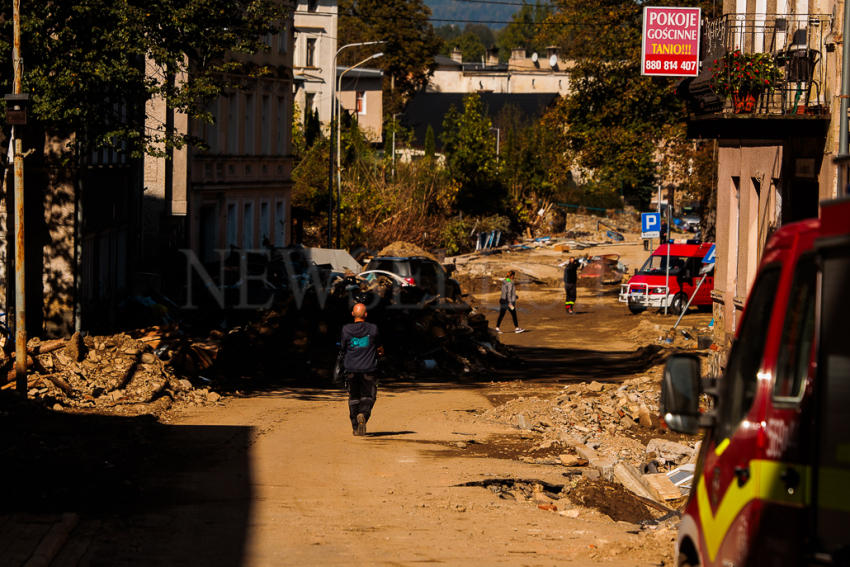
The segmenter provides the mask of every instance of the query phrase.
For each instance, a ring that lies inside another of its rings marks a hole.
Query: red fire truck
[[[680,525],[677,546],[679,566],[751,566],[850,565],[850,335],[850,198],[823,204],[821,219],[800,222],[780,228],[768,243],[722,377],[702,382],[698,357],[678,354],[667,360],[662,389],[662,417],[674,431],[696,433],[701,427],[706,430],[688,503]]]
[[[656,249],[644,264],[626,284],[622,284],[618,301],[627,303],[631,312],[637,314],[650,307],[664,308],[665,303],[673,314],[680,314],[693,294],[701,277],[702,261],[712,247],[712,243],[689,243],[663,244]],[[713,270],[707,274],[690,306],[703,307],[712,306],[711,292],[713,288]],[[667,263],[669,258],[669,277]]]

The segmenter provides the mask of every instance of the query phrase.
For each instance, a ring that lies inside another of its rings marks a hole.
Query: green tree
[[[459,208],[464,211],[478,213],[498,210],[503,206],[504,191],[498,179],[498,163],[495,146],[495,133],[491,132],[492,124],[480,97],[476,92],[463,98],[463,112],[452,106],[444,117],[442,134],[443,150],[447,158],[447,164],[450,174],[462,186],[457,198]]]
[[[425,135],[424,144],[424,153],[427,158],[434,158],[436,151],[436,145],[435,134],[432,125],[428,124]]]
[[[384,111],[389,114],[398,112],[406,99],[425,85],[434,68],[433,58],[439,51],[440,41],[429,21],[431,12],[422,0],[339,0],[338,44],[342,45],[354,42],[382,40],[387,44],[346,50],[340,56],[340,64],[349,65],[366,58],[369,54],[380,51],[385,54],[374,63],[384,70]]]
[[[235,60],[230,54],[250,54],[264,48],[263,36],[281,30],[284,14],[282,4],[276,0],[79,0],[72,2],[46,0],[42,2],[27,2],[22,12],[23,55],[26,62],[24,70],[24,90],[32,94],[32,125],[59,135],[74,135],[83,152],[98,146],[118,146],[138,156],[143,150],[156,155],[192,140],[186,134],[172,130],[145,130],[143,109],[147,100],[163,96],[169,107],[197,119],[211,120],[206,104],[228,86],[235,73],[244,77],[268,74],[277,70],[253,67]],[[11,13],[6,6],[0,16],[0,67],[11,70]],[[10,73],[1,74],[3,92],[11,92]],[[154,74],[147,73],[146,59],[157,69]]]
[[[649,191],[659,177],[658,151],[673,125],[684,123],[683,103],[676,97],[674,83],[671,79],[643,77],[640,73],[639,62],[641,39],[642,4],[615,0],[588,2],[584,0],[562,0],[548,21],[553,24],[542,27],[538,39],[547,43],[556,43],[575,62],[571,78],[571,93],[559,103],[555,113],[566,127],[565,134],[570,148],[579,166],[590,173],[589,187],[599,193],[618,194],[638,204],[648,201]]]
[[[525,4],[513,15],[509,24],[498,33],[496,43],[500,50],[501,56],[506,59],[513,48],[524,48],[533,52],[543,53],[547,45],[539,38],[543,22],[549,17],[553,10],[551,4],[545,4],[538,0],[533,4]]]
[[[312,113],[308,113],[304,128],[305,142],[308,147],[313,145],[317,139],[321,137],[321,125],[318,112],[318,109],[314,109]]]

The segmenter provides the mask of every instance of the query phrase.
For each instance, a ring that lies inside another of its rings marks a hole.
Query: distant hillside
[[[519,6],[465,2],[454,0],[424,0],[431,9],[433,18],[444,19],[461,22],[468,20],[501,21],[509,21],[514,13],[518,10]],[[503,24],[487,24],[493,29],[504,27]],[[451,22],[434,21],[435,27]]]

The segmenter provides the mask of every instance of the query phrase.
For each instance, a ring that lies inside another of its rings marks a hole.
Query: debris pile
[[[485,412],[481,417],[485,420],[509,424],[519,429],[538,433],[541,439],[528,452],[534,455],[519,458],[525,462],[563,467],[563,475],[576,477],[584,481],[606,481],[619,483],[641,502],[662,512],[670,512],[667,502],[681,502],[690,486],[687,473],[692,476],[698,445],[693,438],[676,435],[660,428],[658,419],[660,390],[657,377],[643,376],[615,384],[597,382],[568,384],[552,396],[518,397]]]
[[[76,332],[69,340],[60,339],[42,342],[36,338],[28,343],[30,373],[28,379],[29,396],[42,400],[55,408],[96,409],[131,415],[154,413],[167,409],[175,400],[195,404],[214,403],[221,396],[206,389],[195,389],[189,380],[177,378],[172,370],[159,357],[150,344],[123,333],[107,336],[82,336]],[[9,368],[13,363],[11,359],[6,361]],[[11,381],[4,388],[13,386]],[[13,372],[7,379],[13,379]]]

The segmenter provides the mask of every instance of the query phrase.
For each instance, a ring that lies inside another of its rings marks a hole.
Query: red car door
[[[716,424],[709,437],[702,471],[696,487],[702,538],[700,545],[704,565],[746,565],[749,539],[753,523],[758,521],[759,503],[757,499],[757,463],[753,462],[758,450],[758,437],[764,406],[756,400],[764,394],[759,376],[765,347],[769,339],[771,315],[780,281],[781,269],[775,265],[764,268],[757,280],[745,311],[738,337],[730,355],[726,373],[720,381]]]

